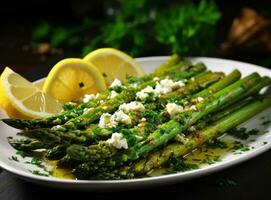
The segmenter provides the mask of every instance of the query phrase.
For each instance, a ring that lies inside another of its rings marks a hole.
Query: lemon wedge
[[[84,57],[83,60],[87,61],[94,64],[97,67],[104,77],[108,85],[112,83],[115,78],[116,78],[122,81],[125,81],[127,75],[138,77],[143,76],[144,72],[140,64],[137,62],[131,57],[123,52],[113,48],[102,48],[93,51]]]
[[[86,94],[94,94],[105,90],[106,86],[105,81],[98,69],[92,64],[85,61],[81,59],[75,58],[68,58],[62,60],[55,65],[51,70],[48,75],[44,83],[43,88],[44,92],[50,95],[61,102],[71,102],[69,101],[78,102]]]
[[[46,117],[47,116],[58,113],[62,110],[62,104],[60,103],[52,97],[46,94],[41,90],[33,84],[21,76],[10,69],[10,68],[6,67],[2,74],[0,78],[0,104],[10,117],[20,118],[25,119]]]

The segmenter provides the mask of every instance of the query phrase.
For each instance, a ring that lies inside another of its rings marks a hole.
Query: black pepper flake
[[[82,82],[80,82],[79,85],[80,88],[84,87],[84,83]]]
[[[102,76],[106,78],[108,76],[104,73],[102,73]]]

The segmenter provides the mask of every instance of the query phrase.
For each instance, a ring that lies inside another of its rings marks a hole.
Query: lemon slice
[[[81,59],[73,58],[68,58],[62,60],[55,65],[50,72],[47,77],[44,83],[43,90],[48,94],[59,100],[61,102],[79,101],[86,94],[90,94],[90,93],[94,94],[105,90],[106,88],[105,81],[98,69],[92,64],[85,61]]]
[[[116,78],[122,81],[125,81],[127,75],[130,75],[136,77],[143,76],[144,72],[140,64],[137,62],[131,57],[123,52],[116,49],[110,48],[102,48],[94,51],[93,51],[84,57],[83,59],[91,63],[92,63],[98,68],[105,78],[107,84],[111,84],[115,78]]]
[[[33,84],[21,76],[10,69],[10,68],[6,67],[0,78],[0,104],[4,109],[10,117],[22,118],[25,119],[46,117],[47,116],[58,113],[62,110],[62,104],[60,103],[52,97],[46,94],[41,90]]]

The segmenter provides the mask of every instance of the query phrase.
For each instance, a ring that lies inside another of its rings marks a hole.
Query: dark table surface
[[[239,165],[208,176],[203,177],[177,184],[155,188],[147,188],[143,190],[138,190],[135,188],[131,191],[115,192],[111,193],[107,191],[101,192],[91,192],[91,193],[71,191],[49,188],[43,186],[39,186],[22,180],[0,169],[0,200],[14,200],[49,199],[53,197],[57,194],[66,199],[74,199],[82,194],[92,199],[110,199],[114,198],[125,199],[133,197],[138,198],[149,198],[153,199],[158,197],[172,199],[205,199],[207,200],[218,199],[222,200],[227,199],[270,199],[269,191],[271,188],[271,150],[261,155]],[[68,55],[63,55],[52,57],[46,60],[40,58],[39,56],[31,54],[31,52],[22,52],[24,51],[12,52],[14,48],[4,49],[7,45],[3,39],[0,45],[0,74],[6,64],[24,76],[33,81],[45,76],[56,61]],[[6,39],[8,44],[9,38]]]

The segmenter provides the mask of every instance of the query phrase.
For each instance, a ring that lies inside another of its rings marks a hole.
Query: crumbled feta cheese
[[[185,85],[183,81],[179,81],[175,82],[173,80],[169,79],[164,79],[162,80],[157,84],[156,83],[155,90],[155,95],[158,96],[163,95],[161,94],[166,94],[170,92],[173,92],[171,91],[179,88]]]
[[[190,110],[194,110],[197,111],[197,107],[195,105],[191,105],[193,106],[190,106]]]
[[[95,98],[98,98],[100,95],[100,93],[97,93],[95,96]]]
[[[95,108],[85,108],[84,107],[83,112],[86,113],[91,110]]]
[[[110,139],[107,140],[107,144],[108,143],[118,149],[123,149],[121,148],[128,149],[128,144],[126,138],[125,139],[121,133],[113,133]]]
[[[183,81],[179,81],[175,82],[173,80],[166,78],[156,84],[155,89],[149,86],[138,92],[137,93],[136,95],[138,99],[143,100],[144,100],[150,96],[152,93],[154,98],[159,97],[164,94],[166,94],[173,91],[174,90],[181,87],[185,85]],[[157,78],[156,76],[155,78]]]
[[[110,88],[117,86],[122,86],[122,84],[120,80],[118,79],[116,79],[111,83]]]
[[[115,127],[117,124],[118,123],[113,120],[112,119],[112,115],[108,113],[103,113],[101,117],[100,118],[98,126],[101,128],[111,127]]]
[[[103,102],[104,104],[104,100],[100,100],[101,105]]]
[[[117,111],[112,115],[113,121],[120,122],[126,124],[131,124],[131,118],[121,110],[120,110],[118,111]]]
[[[159,78],[158,77],[154,77],[153,80],[154,81],[159,81]]]
[[[171,114],[171,116],[174,115],[180,113],[184,111],[184,108],[181,106],[174,103],[169,103],[166,105],[166,109],[170,116]]]
[[[197,131],[196,130],[196,128],[194,126],[190,126],[188,130],[191,132]]]
[[[183,144],[187,143],[188,139],[186,138],[184,134],[178,134],[175,138],[175,140]]]
[[[102,109],[105,110],[109,107],[106,106],[103,106]]]
[[[54,126],[50,129],[52,130],[56,131],[54,130],[58,130],[63,127],[61,125],[58,125]]]
[[[83,102],[86,103],[95,98],[95,95],[93,94],[85,94],[83,98]]]
[[[144,123],[140,123],[136,126],[141,127],[145,126],[145,124]]]
[[[150,94],[154,94],[154,89],[152,87],[148,86],[147,87],[136,93],[136,97],[141,100],[143,101],[144,100],[150,96]]]
[[[182,81],[176,81],[178,82],[174,82],[174,84],[172,86],[173,89],[175,89],[185,86],[185,83]]]
[[[197,101],[200,102],[204,101],[204,98],[202,97],[197,97]]]
[[[205,100],[203,99],[205,98],[200,97],[196,97],[198,98],[192,99],[193,104],[194,103],[199,103]]]
[[[139,85],[137,83],[133,83],[132,85],[131,83],[131,87],[135,88]]]
[[[117,92],[113,91],[111,91],[110,95],[110,99],[111,99],[117,96],[119,94]]]
[[[174,84],[173,80],[169,79],[165,79],[161,80],[158,84],[156,84],[155,88],[155,92],[156,96],[160,96],[162,94],[166,94],[172,91],[172,85]]]
[[[143,117],[141,120],[141,122],[145,122],[146,120],[147,119]]]
[[[145,110],[145,108],[143,104],[139,102],[135,101],[129,103],[125,103],[119,106],[119,110],[122,110],[127,113],[127,112],[132,111],[137,111],[144,112]]]

